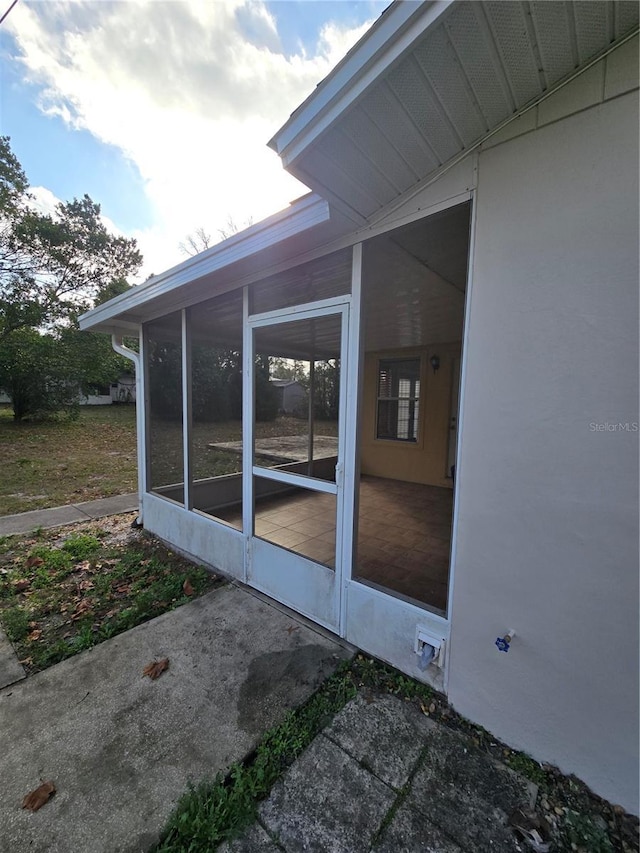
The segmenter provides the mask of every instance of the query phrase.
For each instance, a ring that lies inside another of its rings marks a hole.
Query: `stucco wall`
[[[479,154],[476,229],[458,477],[458,526],[451,632],[449,696],[456,709],[512,744],[581,777],[598,793],[638,813],[638,391],[638,95],[634,91],[540,127]],[[494,640],[510,628],[518,633],[508,654],[497,651]]]

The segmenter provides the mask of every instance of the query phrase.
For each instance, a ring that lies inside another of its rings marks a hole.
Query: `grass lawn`
[[[78,420],[14,423],[10,406],[0,404],[0,462],[3,468],[0,483],[0,516],[102,498],[137,491],[136,417],[134,405],[81,407]],[[210,443],[240,441],[242,437],[240,421],[215,423],[195,423],[193,429],[194,477],[199,478],[241,471],[241,455],[210,448]],[[158,426],[152,470],[157,485],[181,480],[182,432],[180,424],[165,422]],[[305,433],[307,426],[306,421],[280,416],[274,421],[256,423],[257,438]],[[316,425],[317,435],[336,435],[336,423],[321,422]]]
[[[135,406],[82,407],[78,420],[15,423],[9,406],[0,407],[0,458],[2,462],[2,477],[0,483],[0,515],[10,514],[90,500],[137,490]]]
[[[222,579],[178,556],[144,531],[130,529],[135,512],[43,532],[37,535],[0,538],[0,621],[28,674],[36,672],[184,603],[222,583]]]

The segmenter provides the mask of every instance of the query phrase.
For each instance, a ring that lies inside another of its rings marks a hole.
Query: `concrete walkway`
[[[514,853],[532,849],[517,838],[507,819],[516,808],[533,808],[537,794],[536,786],[480,751],[469,739],[430,720],[415,706],[392,696],[364,697],[360,694],[339,713],[331,724],[298,759],[259,808],[259,821],[240,839],[219,848],[224,853],[303,853],[419,853]]]
[[[49,528],[77,522],[81,522],[121,513],[138,510],[138,493],[131,493],[102,499],[58,507],[38,510],[0,517],[0,536],[29,533],[38,528]]]
[[[288,710],[299,706],[353,649],[262,596],[227,585],[26,680],[7,640],[0,642],[0,694],[0,750],[3,784],[0,793],[0,852],[23,853],[142,853],[152,848],[174,806],[190,782],[211,778],[251,752],[266,730],[281,721]],[[239,839],[220,848],[223,853],[369,853],[484,853],[514,853],[532,849],[516,836],[507,819],[516,808],[533,808],[537,793],[534,785],[481,752],[469,739],[428,719],[415,705],[391,696],[360,696],[348,704],[293,765],[260,806],[258,821]],[[136,494],[0,518],[0,536],[87,520],[138,508]],[[23,795],[49,779],[56,785],[56,795],[35,814],[20,809]],[[170,668],[155,682],[141,675],[146,664],[168,656]]]
[[[215,776],[252,750],[266,730],[282,720],[286,712],[302,703],[352,650],[247,591],[227,585],[32,677],[0,690],[0,750],[2,773],[0,796],[0,850],[15,853],[120,853],[150,850],[187,783]],[[39,812],[31,813],[20,808],[24,795],[50,779],[58,792]],[[154,682],[141,674],[148,662],[169,657],[169,669]]]

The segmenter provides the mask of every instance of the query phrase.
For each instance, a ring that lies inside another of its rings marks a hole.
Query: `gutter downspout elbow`
[[[143,499],[145,479],[144,473],[145,455],[144,449],[145,445],[144,438],[144,411],[143,398],[141,360],[141,354],[123,344],[123,334],[112,333],[111,340],[113,350],[120,355],[133,362],[135,370],[136,394],[136,429],[138,488],[138,499],[139,503],[138,514],[135,524],[137,526],[143,526]]]

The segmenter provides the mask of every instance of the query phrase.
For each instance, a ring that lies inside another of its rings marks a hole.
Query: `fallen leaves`
[[[192,596],[194,594],[194,590],[191,584],[189,579],[188,578],[184,581],[183,586],[183,590],[184,594],[188,596]]]
[[[22,808],[35,812],[48,802],[51,797],[57,792],[53,781],[43,782],[43,783],[25,796],[22,802]]]
[[[93,606],[93,602],[89,599],[83,599],[76,604],[74,612],[71,617],[71,621],[76,621],[80,619],[85,616],[89,615],[92,611]]]
[[[27,636],[27,641],[33,642],[39,640],[42,635],[42,630],[34,629]]]
[[[44,564],[44,560],[40,557],[36,556],[29,556],[26,561],[26,568],[29,569],[36,568]]]
[[[165,658],[158,661],[153,661],[146,666],[143,671],[143,677],[147,676],[152,680],[156,680],[165,671],[169,668],[169,659]]]
[[[16,592],[22,592],[30,587],[30,581],[27,579],[19,579],[13,582],[13,587]]]

